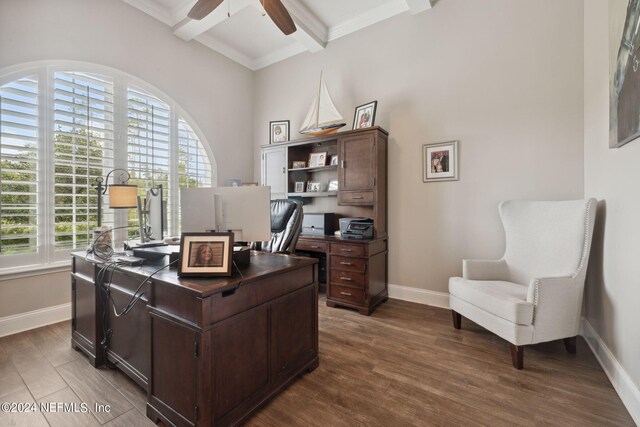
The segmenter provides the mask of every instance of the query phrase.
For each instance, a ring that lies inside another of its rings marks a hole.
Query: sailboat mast
[[[322,85],[323,77],[323,71],[321,71],[321,76],[319,84],[319,88],[318,92],[316,110],[316,119],[315,123],[317,127],[319,124],[320,101]]]

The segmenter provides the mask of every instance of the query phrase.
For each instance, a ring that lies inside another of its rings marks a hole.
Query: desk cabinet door
[[[366,133],[345,138],[339,141],[338,148],[341,161],[339,169],[339,191],[354,191],[373,190],[374,186],[375,168],[375,141],[373,133]]]
[[[283,298],[272,304],[271,330],[272,334],[272,371],[275,377],[286,374],[293,370],[299,369],[314,358],[317,353],[317,298],[316,287],[309,286]]]

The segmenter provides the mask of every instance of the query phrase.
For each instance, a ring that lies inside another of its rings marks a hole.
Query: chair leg
[[[564,345],[568,353],[572,354],[576,354],[576,338],[575,336],[573,337],[565,338],[563,339]]]
[[[459,330],[460,328],[461,330],[461,314],[458,313],[453,310],[451,310],[454,328]]]
[[[523,369],[523,346],[517,346],[513,344],[511,344],[511,353],[513,366],[517,369]]]

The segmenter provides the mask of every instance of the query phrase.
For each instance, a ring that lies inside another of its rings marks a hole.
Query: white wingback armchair
[[[460,329],[462,315],[510,342],[513,365],[518,369],[523,369],[523,345],[563,339],[568,352],[575,353],[575,338],[579,329],[584,284],[595,218],[596,199],[569,201],[509,201],[501,203],[499,210],[506,236],[506,248],[502,259],[489,261],[473,260],[463,260],[463,277],[453,277],[449,279],[450,306],[452,310],[454,328]]]

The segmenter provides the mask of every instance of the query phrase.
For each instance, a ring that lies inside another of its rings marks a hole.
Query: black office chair
[[[301,202],[297,200],[285,199],[271,200],[271,230],[272,236],[270,241],[260,242],[253,242],[252,249],[275,253],[293,254],[295,251],[296,244],[302,228],[303,211],[303,207]]]

